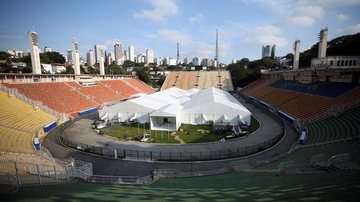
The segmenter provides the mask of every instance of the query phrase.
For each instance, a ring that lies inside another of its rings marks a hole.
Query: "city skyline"
[[[38,34],[40,48],[49,47],[58,52],[66,52],[71,46],[74,36],[79,44],[80,57],[86,58],[86,52],[96,45],[107,45],[107,52],[114,52],[114,44],[121,43],[125,50],[130,44],[135,48],[134,55],[144,54],[148,48],[155,51],[154,57],[177,57],[177,42],[180,42],[180,59],[197,57],[215,59],[215,46],[216,28],[219,33],[219,54],[220,62],[230,63],[232,59],[240,59],[246,57],[250,59],[261,59],[261,45],[275,44],[277,56],[293,52],[293,42],[297,39],[301,40],[301,51],[308,49],[317,42],[320,29],[326,26],[329,28],[329,40],[339,36],[360,32],[360,15],[357,11],[360,7],[360,0],[352,0],[344,2],[335,0],[297,1],[287,1],[283,0],[267,2],[252,0],[227,1],[224,5],[222,1],[198,1],[194,2],[171,0],[108,1],[104,2],[98,1],[48,1],[37,0],[33,1],[5,1],[2,7],[0,27],[0,50],[14,49],[19,50],[28,50],[27,35],[28,31],[32,31],[33,26]]]

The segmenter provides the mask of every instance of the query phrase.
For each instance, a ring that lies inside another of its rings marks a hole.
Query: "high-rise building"
[[[207,67],[208,67],[209,61],[207,58],[203,58],[205,59],[202,59],[201,65]]]
[[[44,51],[45,53],[48,52],[52,52],[52,48],[51,48],[47,46],[44,47]]]
[[[135,62],[135,59],[134,46],[130,45],[128,48],[128,51],[129,59],[127,59],[133,62]]]
[[[275,58],[276,51],[275,53],[276,49],[276,45],[273,45],[271,49],[271,58],[275,59],[273,58]]]
[[[124,50],[124,52],[125,60],[129,60],[129,52],[126,50]]]
[[[31,32],[28,32],[29,45],[31,57],[32,69],[32,73],[35,74],[41,74],[40,56],[39,54],[40,52],[39,44],[38,40],[38,36],[36,32],[35,32],[29,31]]]
[[[115,61],[117,65],[122,65],[124,61],[124,53],[123,49],[122,44],[115,44],[114,47]]]
[[[88,53],[87,51],[87,66],[93,66],[95,63],[95,57],[94,52],[91,48]]]
[[[271,49],[270,45],[265,45],[267,46],[262,46],[262,58],[269,57],[271,57]]]
[[[318,54],[318,58],[321,58],[326,57],[327,41],[328,35],[328,31],[327,26],[325,29],[321,29],[320,33],[319,34],[319,40],[320,38],[319,45]]]
[[[114,60],[115,62],[115,57],[113,52],[111,52],[107,54],[107,58],[106,62],[107,60],[107,65],[109,65],[113,64]]]
[[[146,52],[146,64],[153,63],[154,63],[154,54],[153,49],[147,49]]]
[[[300,48],[300,40],[296,40],[294,44],[294,54],[293,65],[293,69],[295,70],[299,69],[299,64]]]
[[[73,64],[73,53],[72,49],[68,49],[67,52],[67,62],[71,64]]]
[[[94,46],[95,54],[96,63],[100,63],[100,56],[101,54],[100,55],[100,50],[103,50],[103,54],[105,54],[106,48],[106,46],[104,45],[96,45]]]
[[[65,62],[68,62],[68,54],[64,52],[63,53],[59,53],[65,58]]]
[[[79,50],[79,46],[77,42],[73,41],[72,44],[73,61],[74,74],[76,75],[80,75],[81,74],[80,69],[80,59]]]
[[[192,64],[195,66],[197,66],[201,65],[201,59],[198,57],[194,57],[192,60]]]

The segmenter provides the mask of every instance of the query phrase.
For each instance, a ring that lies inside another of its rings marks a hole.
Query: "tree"
[[[142,68],[138,68],[134,71],[136,71],[136,74],[140,80],[150,85],[151,83],[149,73]]]
[[[0,63],[0,72],[3,73],[11,73],[13,68],[12,67],[9,63]]]
[[[122,66],[125,68],[131,67],[135,67],[135,62],[133,62],[129,60],[125,60]]]
[[[127,74],[127,71],[123,68],[121,66],[114,64],[109,65],[105,70],[105,73],[108,74]]]
[[[74,70],[72,66],[71,65],[67,65],[69,66],[66,66],[66,71],[63,73],[68,74],[74,74]]]

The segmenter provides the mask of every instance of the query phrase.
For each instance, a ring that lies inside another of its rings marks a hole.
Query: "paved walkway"
[[[46,136],[43,145],[48,148],[54,157],[61,158],[73,157],[76,159],[93,163],[94,174],[105,175],[132,176],[142,176],[147,175],[156,168],[171,169],[176,169],[185,172],[194,172],[212,170],[244,165],[247,166],[255,166],[257,161],[262,161],[271,158],[289,151],[294,142],[297,140],[297,134],[290,126],[286,125],[285,130],[286,132],[284,138],[275,146],[265,151],[248,156],[239,158],[213,161],[191,162],[155,162],[131,161],[118,159],[116,160],[100,156],[96,156],[63,146],[58,140],[56,129]],[[272,135],[274,131],[277,133],[281,131],[281,127],[273,120],[259,110],[258,108],[253,108],[250,104],[243,103],[254,115],[258,119],[262,125],[261,129],[247,138],[240,140],[228,141],[224,143],[199,144],[175,145],[162,145],[160,149],[174,149],[173,146],[177,149],[187,149],[189,148],[198,149],[199,146],[204,149],[210,149],[237,146],[240,144],[251,144],[255,143],[263,138],[266,138]],[[119,143],[114,143],[110,139],[97,135],[89,133],[90,129],[90,122],[85,119],[81,122],[85,128],[70,128],[70,130],[66,130],[66,135],[71,135],[79,141],[83,141],[88,142],[90,138],[92,143],[102,145],[108,144],[114,148]],[[127,147],[132,148],[152,149],[156,148],[154,144],[139,143],[134,144],[126,144]],[[102,139],[97,139],[99,137]]]
[[[185,144],[176,144],[146,143],[134,141],[130,141],[124,142],[116,139],[98,135],[91,127],[93,120],[87,118],[81,119],[70,125],[64,132],[64,138],[77,142],[88,145],[100,147],[106,147],[112,150],[116,149],[119,151],[123,150],[142,151],[160,152],[164,153],[189,152],[197,153],[201,152],[205,153],[229,150],[235,151],[239,148],[243,148],[264,143],[265,141],[269,141],[275,138],[281,133],[282,129],[280,125],[266,114],[262,113],[260,109],[254,107],[242,101],[244,106],[247,107],[260,123],[261,127],[256,131],[248,136],[243,138],[238,138],[221,142]]]

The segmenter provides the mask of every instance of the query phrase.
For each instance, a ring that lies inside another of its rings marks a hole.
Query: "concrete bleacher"
[[[137,79],[133,79],[132,78],[128,79],[124,79],[123,81],[129,82],[127,83],[131,85],[130,86],[134,88],[140,92],[143,93],[148,94],[153,93],[156,91],[153,88],[141,81]]]
[[[169,73],[166,78],[160,90],[164,90],[172,87],[176,87],[187,90],[188,89],[195,88],[204,89],[209,87],[213,87],[220,88],[227,91],[233,91],[234,89],[229,71],[181,71],[175,72],[175,71]]]
[[[116,92],[106,87],[106,86],[99,82],[98,85],[94,86],[83,86],[75,82],[66,82],[66,83],[74,88],[74,90],[77,90],[87,96],[89,96],[90,99],[94,100],[98,103],[102,103],[116,100],[120,100],[125,99],[123,98],[125,97],[118,93],[117,95]]]
[[[41,101],[45,105],[59,112],[69,114],[76,115],[78,111],[94,107],[98,105],[95,101],[81,94],[70,86],[62,82],[54,82],[50,83],[39,83],[17,84],[8,84],[4,83],[2,84],[10,88],[16,89],[27,97],[35,101]]]
[[[272,79],[262,78],[239,91],[245,95],[251,96],[267,103],[278,110],[286,113],[295,118],[307,123],[327,117],[344,110],[350,107],[355,106],[360,104],[360,87],[356,87],[357,84],[351,84],[337,83],[316,85],[319,87],[308,87],[308,91],[312,91],[312,93],[305,92],[302,84],[287,85],[288,88],[292,88],[292,91],[285,88],[286,87],[285,82],[280,82]],[[334,89],[336,85],[341,86],[334,90],[334,93],[328,93],[331,91],[330,87]],[[303,91],[294,91],[295,87],[303,88]],[[273,87],[282,84],[284,88]],[[317,92],[322,93],[319,95],[313,95]]]
[[[32,136],[45,125],[52,121],[56,121],[57,118],[38,109],[36,109],[32,106],[20,100],[13,96],[9,95],[0,90],[0,151],[10,151],[15,152],[30,153],[34,152],[32,140]]]
[[[130,98],[132,94],[133,95],[141,92],[132,87],[122,80],[103,80],[97,82],[103,84],[106,86],[116,92],[122,96],[126,98]]]
[[[319,82],[311,84],[303,84],[296,81],[286,80],[279,80],[271,84],[271,87],[283,89],[297,92],[310,94],[314,95],[330,97],[331,98],[335,98],[355,88],[359,87],[359,83],[349,83],[335,82],[337,83],[331,82]]]
[[[306,143],[309,144],[313,144],[330,141],[343,139],[360,135],[360,107],[356,107],[345,112],[335,117],[331,117],[323,120],[312,123],[307,126],[308,133],[308,137]]]

